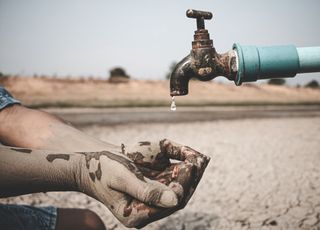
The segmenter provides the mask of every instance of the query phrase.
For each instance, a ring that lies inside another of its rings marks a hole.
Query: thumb
[[[119,189],[117,185],[113,186],[111,185],[112,188],[122,191],[143,202],[149,205],[153,205],[166,208],[175,207],[178,203],[178,199],[176,193],[172,189],[161,183],[144,177],[144,181],[137,178],[131,178],[126,181],[125,186]]]
[[[140,187],[137,188],[137,198],[145,203],[149,204],[150,205],[154,205],[167,208],[176,206],[178,204],[178,200],[177,195],[172,189],[161,183],[157,181],[156,181],[146,178],[146,183]]]

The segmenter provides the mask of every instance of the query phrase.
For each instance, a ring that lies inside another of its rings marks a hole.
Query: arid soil
[[[320,229],[320,113],[320,89],[298,88],[260,84],[250,84],[239,87],[233,85],[194,81],[190,82],[190,95],[177,98],[178,111],[174,114],[168,112],[170,101],[168,81],[142,81],[132,80],[127,83],[114,84],[101,80],[77,80],[11,77],[0,79],[0,85],[4,85],[11,93],[26,105],[36,107],[115,107],[166,106],[149,110],[133,108],[130,112],[112,108],[95,109],[73,108],[60,109],[52,108],[47,110],[70,120],[84,131],[103,140],[120,145],[121,143],[132,144],[139,141],[168,138],[189,146],[209,155],[212,159],[196,192],[186,208],[169,217],[147,226],[145,229],[158,230],[254,229]],[[125,229],[102,204],[82,194],[73,192],[50,192],[0,199],[0,203],[12,203],[38,205],[53,205],[61,207],[89,208],[97,212],[105,223],[108,229]],[[303,107],[263,107],[267,105],[301,105]],[[229,105],[265,105],[261,107],[233,107]],[[228,107],[203,107],[203,105],[228,105]],[[180,108],[181,105],[198,106],[198,108]],[[305,107],[306,104],[313,104],[313,107]]]
[[[120,145],[122,143],[133,144],[138,141],[159,139],[166,137],[194,148],[212,157],[212,159],[192,199],[184,209],[169,217],[145,227],[152,230],[231,229],[320,229],[320,223],[320,116],[307,118],[273,118],[207,121],[203,122],[173,123],[125,124],[109,126],[93,125],[80,127],[82,130],[103,140]],[[90,208],[98,213],[104,221],[108,229],[125,229],[102,204],[82,194],[73,192],[67,192],[61,193],[55,193],[36,194],[0,200],[1,203],[16,203],[38,205],[56,205],[62,207]]]
[[[62,106],[67,107],[71,106],[80,107],[118,107],[125,106],[129,107],[140,106],[166,106],[170,103],[171,99],[169,95],[169,81],[152,81],[132,80],[127,83],[110,83],[106,80],[70,79],[60,79],[21,77],[9,77],[0,79],[0,85],[4,85],[13,95],[21,100],[26,105],[37,107],[43,107]],[[320,104],[320,89],[298,88],[284,86],[276,86],[256,83],[248,84],[238,87],[231,82],[228,84],[220,84],[213,82],[190,81],[189,86],[189,95],[182,97],[176,97],[178,106],[183,105],[203,106],[204,105],[244,105],[267,104]]]

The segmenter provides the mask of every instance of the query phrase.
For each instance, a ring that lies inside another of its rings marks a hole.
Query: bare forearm
[[[67,124],[59,118],[45,112],[26,108],[19,105],[15,105],[0,111],[0,142],[10,146],[15,146],[39,149],[44,149],[68,151],[94,151],[109,150],[117,148],[117,147],[109,143],[103,142],[88,135]]]

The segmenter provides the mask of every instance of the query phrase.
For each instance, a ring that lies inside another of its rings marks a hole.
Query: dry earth
[[[132,80],[127,83],[110,83],[105,80],[96,80],[80,79],[76,80],[44,78],[18,77],[9,77],[0,79],[0,85],[4,85],[11,93],[22,101],[26,105],[40,107],[58,106],[97,107],[134,106],[166,106],[170,103],[169,88],[169,81],[152,81]],[[178,105],[192,105],[196,106],[209,105],[227,105],[238,104],[242,105],[259,104],[320,104],[320,89],[296,88],[284,86],[275,86],[263,84],[245,84],[239,88],[232,83],[228,84],[219,84],[212,82],[191,81],[189,84],[190,92],[188,96],[180,97],[176,98]]]
[[[123,143],[132,144],[138,141],[149,139],[156,139],[167,137],[178,142],[186,144],[212,157],[211,161],[197,190],[186,208],[169,217],[148,226],[144,229],[159,230],[188,230],[195,229],[199,230],[214,229],[320,229],[320,116],[311,118],[251,119],[171,124],[167,123],[157,124],[132,124],[109,126],[102,126],[94,125],[81,128],[86,132],[103,140],[118,144]],[[3,203],[19,203],[37,205],[56,205],[62,207],[80,207],[93,209],[102,217],[108,229],[124,229],[104,206],[96,201],[81,194],[72,192],[52,193],[30,195],[0,200]]]

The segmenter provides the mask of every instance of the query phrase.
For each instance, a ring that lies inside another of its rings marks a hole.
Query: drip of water
[[[176,97],[172,96],[171,109],[171,111],[176,111],[176,107],[175,98]]]

